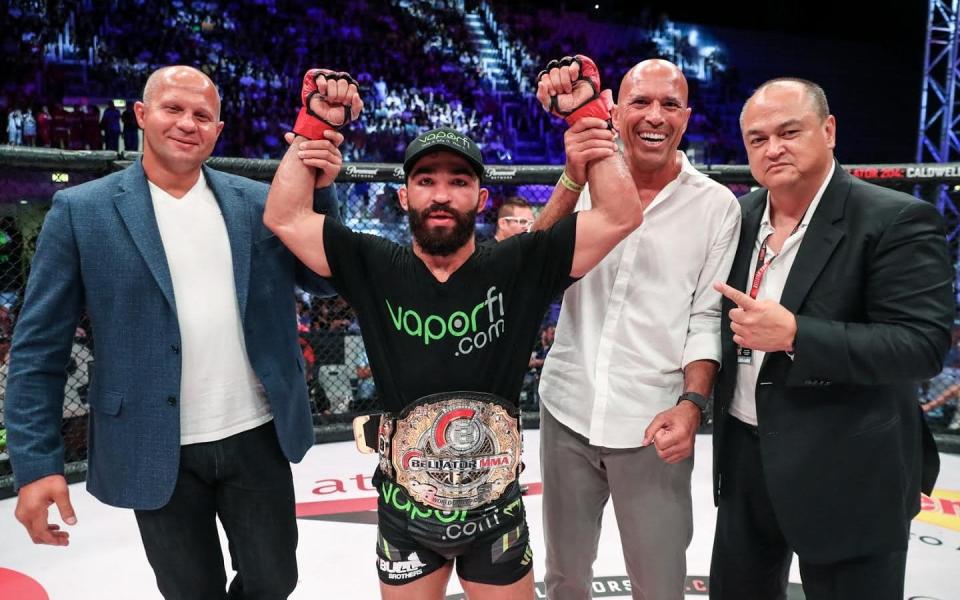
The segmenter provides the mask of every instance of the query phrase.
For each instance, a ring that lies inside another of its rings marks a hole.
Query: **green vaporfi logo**
[[[415,309],[398,305],[394,307],[388,299],[385,300],[392,322],[397,331],[422,340],[425,346],[449,337],[460,338],[454,356],[470,354],[475,349],[483,348],[486,344],[503,335],[505,329],[503,293],[497,291],[496,286],[491,286],[487,291],[485,298],[474,306],[452,311],[449,315],[428,314],[423,316]]]

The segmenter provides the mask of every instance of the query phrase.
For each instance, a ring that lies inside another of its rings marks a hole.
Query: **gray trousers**
[[[587,439],[561,424],[541,404],[540,447],[543,487],[543,523],[546,546],[546,591],[548,600],[586,600],[591,598],[592,566],[597,554],[603,510],[608,498],[612,498],[634,600],[683,600],[686,571],[685,552],[693,533],[691,498],[692,457],[676,465],[668,465],[658,457],[654,448],[612,449],[590,445]]]

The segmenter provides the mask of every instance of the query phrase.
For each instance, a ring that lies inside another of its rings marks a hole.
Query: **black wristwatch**
[[[681,394],[678,399],[677,404],[685,400],[689,401],[696,405],[700,411],[701,417],[701,422],[705,415],[708,403],[707,398],[699,393],[689,391]]]

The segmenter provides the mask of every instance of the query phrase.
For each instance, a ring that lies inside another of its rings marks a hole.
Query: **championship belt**
[[[379,447],[389,438],[389,456],[381,455],[381,467],[384,472],[392,475],[415,501],[440,510],[470,510],[498,499],[516,478],[520,469],[522,446],[517,409],[496,395],[476,392],[452,392],[427,396],[406,407],[390,428],[381,421]],[[383,469],[385,461],[391,469]]]

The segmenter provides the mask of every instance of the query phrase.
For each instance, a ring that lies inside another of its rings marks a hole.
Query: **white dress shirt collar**
[[[798,229],[806,229],[809,225],[811,219],[820,203],[823,194],[834,174],[836,167],[836,161],[834,161],[825,178],[818,189],[799,224]],[[773,231],[770,214],[771,205],[770,200],[771,193],[768,189],[766,196],[766,200],[764,212],[761,220],[760,231],[757,235],[761,242],[766,236],[765,232],[769,233]]]

